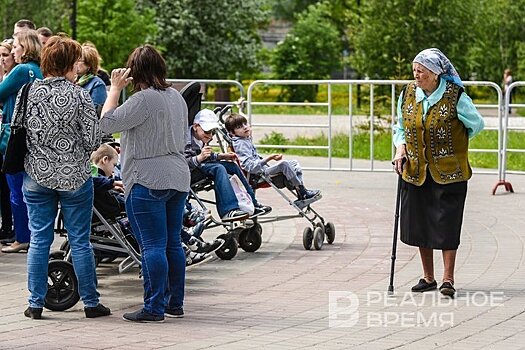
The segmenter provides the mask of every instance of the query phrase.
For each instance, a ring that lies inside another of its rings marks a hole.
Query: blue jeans
[[[6,174],[6,178],[10,191],[10,196],[12,212],[14,220],[14,228],[16,236],[16,241],[23,243],[28,243],[30,240],[30,230],[28,224],[28,209],[24,201],[23,190],[22,190],[24,178],[26,173],[23,171],[15,174]]]
[[[185,269],[186,259],[181,244],[182,217],[188,192],[178,192],[174,189],[162,190],[149,189],[139,184],[134,184],[126,200],[126,211],[134,234],[139,244],[141,250],[144,291],[144,311],[157,315],[164,315],[165,308],[175,309],[183,307],[185,279]]]
[[[96,288],[97,283],[93,251],[89,240],[92,214],[93,196],[93,183],[91,177],[76,191],[53,190],[39,185],[31,177],[26,174],[23,183],[24,199],[27,205],[29,217],[29,226],[31,230],[31,240],[27,258],[28,288],[31,294],[29,298],[29,307],[43,308],[47,289],[47,283],[48,263],[50,248],[54,238],[54,225],[59,203],[64,217],[64,224],[67,231],[72,256],[73,264],[79,287],[79,294],[86,307],[96,307],[99,302],[99,294]]]
[[[239,205],[236,197],[229,180],[229,175],[236,174],[244,185],[251,198],[254,205],[257,205],[257,201],[254,192],[237,164],[232,162],[224,161],[219,161],[217,162],[205,162],[200,166],[200,170],[205,174],[213,178],[215,195],[217,205],[216,206],[220,217],[222,217],[231,210],[238,209]]]

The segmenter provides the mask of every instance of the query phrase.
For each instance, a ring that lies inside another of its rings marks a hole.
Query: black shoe
[[[131,313],[125,313],[122,318],[126,321],[144,323],[163,323],[164,321],[164,315],[157,315],[146,312],[142,309]]]
[[[187,244],[188,248],[192,251],[198,253],[211,253],[215,251],[221,247],[226,242],[222,239],[216,239],[210,242],[205,242],[196,237],[190,237],[190,238]]]
[[[167,308],[166,307],[164,316],[170,318],[182,318],[184,317],[184,313],[183,308],[179,308],[171,309]]]
[[[264,215],[269,213],[273,210],[272,209],[270,206],[266,206],[259,203],[258,204],[254,206],[254,214],[251,216],[255,216]]]
[[[0,240],[9,239],[15,236],[15,235],[12,229],[10,229],[0,228]]]
[[[99,303],[97,306],[93,307],[84,307],[84,311],[86,316],[86,318],[95,318],[105,316],[109,316],[111,313],[110,309]]]
[[[246,219],[249,217],[249,214],[239,209],[234,209],[225,214],[222,218],[222,221],[227,222],[232,221],[236,221]]]
[[[412,292],[424,292],[433,290],[437,289],[437,282],[434,280],[433,282],[429,283],[424,279],[420,279],[418,283],[414,286],[411,288]]]
[[[450,297],[454,297],[456,291],[452,284],[449,282],[444,282],[439,288],[440,291],[442,295],[448,296]]]
[[[41,308],[35,308],[29,307],[24,311],[24,315],[29,318],[34,319],[41,319],[42,317],[42,313],[43,309]]]

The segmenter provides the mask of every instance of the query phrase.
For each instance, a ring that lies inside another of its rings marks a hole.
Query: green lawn
[[[264,144],[326,146],[328,145],[327,135],[322,134],[314,138],[299,137],[292,140],[287,139],[280,133],[273,132],[269,135],[266,135],[259,143]],[[389,132],[377,133],[374,137],[374,159],[379,160],[391,160],[392,138]],[[490,149],[497,150],[498,143],[497,138],[497,131],[489,130],[483,132],[471,140],[470,149]],[[353,135],[353,158],[358,159],[370,159],[370,139],[369,134],[363,133]],[[469,158],[472,166],[480,168],[498,168],[497,153],[471,152]],[[336,134],[332,139],[332,157],[349,158],[349,139],[348,135],[342,134]],[[328,157],[328,151],[320,149],[266,149],[265,147],[264,152],[279,152],[298,155]],[[525,153],[508,153],[507,160],[507,170],[525,170]],[[508,148],[525,149],[525,134],[518,132],[509,132]]]

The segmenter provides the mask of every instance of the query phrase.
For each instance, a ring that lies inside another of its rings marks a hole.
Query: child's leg
[[[237,175],[245,187],[252,200],[253,204],[257,207],[258,203],[255,197],[253,190],[249,184],[246,178],[237,164],[233,163],[234,162],[221,161],[222,166],[226,169],[227,173],[231,175]]]
[[[228,163],[226,162],[207,162],[202,164],[200,169],[207,175],[213,178],[214,182],[214,188],[217,205],[217,211],[222,218],[229,211],[240,208],[237,199],[237,198],[231,186],[227,170],[221,163]]]
[[[303,184],[295,169],[292,163],[288,161],[282,161],[278,163],[265,169],[265,174],[269,176],[280,173],[282,173],[291,184],[296,188]]]

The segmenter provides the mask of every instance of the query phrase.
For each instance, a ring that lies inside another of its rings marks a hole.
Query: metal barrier
[[[374,86],[390,86],[390,108],[391,112],[390,127],[392,128],[397,120],[397,102],[399,94],[395,92],[396,88],[407,84],[409,80],[258,80],[251,83],[247,91],[247,116],[250,124],[256,127],[287,128],[318,128],[327,130],[327,146],[264,145],[256,145],[260,148],[303,149],[325,149],[328,153],[328,163],[326,167],[320,167],[308,168],[315,170],[360,171],[392,171],[391,167],[379,169],[375,168],[374,149],[374,131],[376,114],[374,108]],[[333,111],[332,90],[333,85],[348,85],[348,96],[349,150],[348,167],[340,168],[334,167],[332,161]],[[365,168],[357,168],[353,166],[353,148],[354,118],[363,116],[354,115],[353,100],[353,86],[369,86],[369,114],[368,127],[370,135],[370,151],[369,166]],[[327,124],[307,123],[297,124],[269,123],[260,123],[254,120],[253,106],[305,106],[326,107],[328,119]],[[323,102],[258,102],[254,100],[254,89],[262,85],[270,86],[297,85],[327,85],[327,100]],[[493,89],[497,95],[498,104],[477,104],[476,107],[480,109],[496,109],[498,117],[498,127],[486,128],[498,131],[498,149],[469,149],[470,152],[498,153],[498,170],[478,170],[477,173],[499,174],[500,180],[504,175],[502,164],[503,155],[502,148],[504,135],[501,108],[503,97],[501,88],[493,82],[481,81],[476,82],[466,81],[465,86],[483,86]],[[392,145],[392,159],[394,154],[394,149]]]
[[[509,110],[514,107],[525,107],[525,104],[521,104],[511,103],[511,97],[516,87],[525,86],[525,81],[518,81],[510,84],[505,94],[505,99],[504,104],[502,107],[504,116],[503,137],[501,151],[502,149],[502,164],[501,166],[502,172],[500,176],[499,181],[493,189],[493,195],[499,186],[503,186],[507,192],[514,192],[513,188],[510,182],[506,181],[506,174],[525,174],[525,171],[507,170],[507,153],[524,153],[525,149],[518,149],[508,148],[508,130],[524,131],[525,127],[521,126],[509,126]]]
[[[239,100],[229,101],[218,101],[206,99],[202,101],[202,104],[206,106],[206,105],[215,106],[236,105],[242,112],[244,106],[243,102],[245,97],[245,89],[241,83],[235,80],[227,80],[205,79],[167,79],[167,82],[174,84],[180,84],[194,82],[198,82],[202,84],[211,85],[227,85],[229,88],[234,87],[238,92],[240,96]]]

